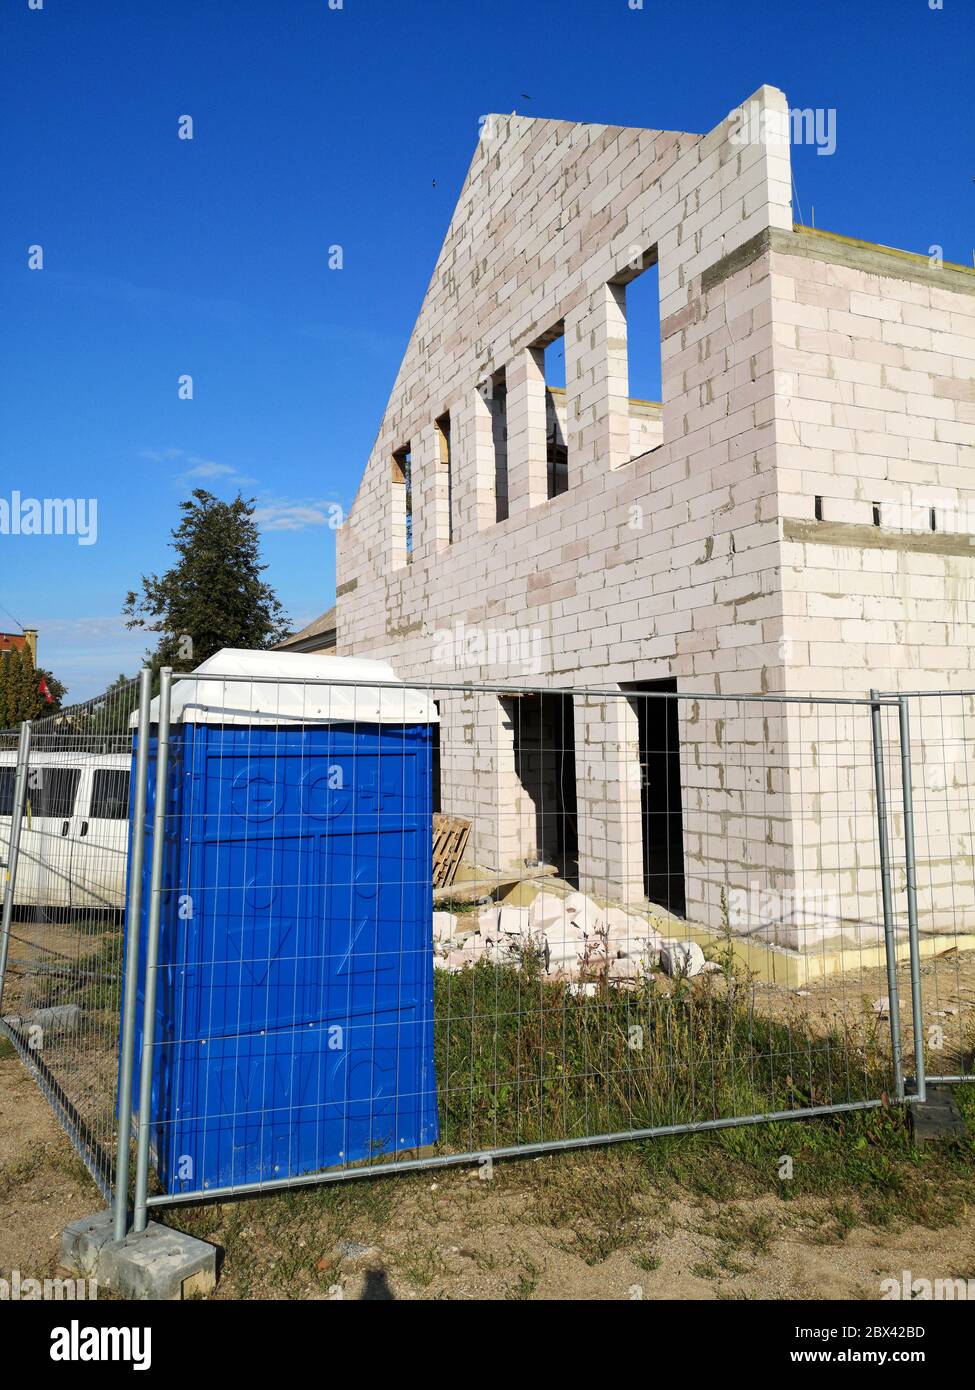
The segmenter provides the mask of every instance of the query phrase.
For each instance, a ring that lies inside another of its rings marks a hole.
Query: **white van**
[[[131,759],[127,753],[31,752],[28,778],[27,809],[22,823],[14,905],[22,909],[120,911],[124,909],[129,827],[129,783]],[[0,862],[5,866],[8,859],[16,761],[15,752],[0,752]]]

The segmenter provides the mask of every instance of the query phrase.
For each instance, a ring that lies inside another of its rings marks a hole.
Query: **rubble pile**
[[[641,976],[658,968],[671,975],[696,975],[708,966],[701,948],[696,942],[666,939],[645,916],[616,907],[602,907],[582,893],[572,893],[564,897],[542,890],[527,907],[490,904],[470,913],[433,912],[434,967],[455,972],[485,960],[493,964],[518,965],[528,953],[535,957],[546,975],[572,982],[605,978],[618,984],[635,983]]]

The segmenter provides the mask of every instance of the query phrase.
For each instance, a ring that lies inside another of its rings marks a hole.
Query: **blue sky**
[[[275,0],[42,0],[0,1],[0,124],[4,175],[0,246],[3,323],[0,387],[0,495],[97,498],[98,543],[81,547],[73,536],[0,536],[0,629],[40,628],[40,657],[83,699],[137,664],[145,639],[123,631],[120,603],[145,570],[165,568],[179,501],[197,484],[229,498],[239,489],[258,498],[269,577],[297,627],[334,599],[334,537],[326,522],[328,504],[351,501],[475,144],[481,114],[498,112],[705,132],[764,82],[783,88],[792,106],[836,108],[837,150],[827,158],[804,146],[793,150],[798,208],[818,226],[917,251],[941,244],[946,259],[971,264],[975,241],[972,73],[975,9],[970,0],[818,0],[643,0],[463,0]],[[193,375],[194,400],[178,400],[178,378]],[[44,270],[28,270],[30,245],[43,246]],[[344,269],[328,270],[329,246],[343,246]],[[178,139],[178,119],[193,116],[193,141]]]

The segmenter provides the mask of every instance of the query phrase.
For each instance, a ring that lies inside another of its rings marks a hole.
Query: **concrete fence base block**
[[[908,1108],[914,1141],[920,1143],[949,1139],[963,1142],[969,1137],[964,1118],[949,1087],[938,1087],[929,1077],[926,1101],[922,1103],[914,1103]]]
[[[60,1244],[60,1264],[75,1274],[95,1279],[98,1284],[123,1297],[148,1300],[176,1300],[209,1294],[217,1284],[217,1247],[155,1222],[150,1222],[143,1233],[131,1233],[121,1242],[114,1242],[112,1212],[104,1211],[71,1223],[63,1231]]]
[[[48,1034],[77,1031],[82,1013],[77,1003],[30,1010],[26,1015],[4,1015],[4,1022],[20,1033],[28,1028],[39,1028]]]

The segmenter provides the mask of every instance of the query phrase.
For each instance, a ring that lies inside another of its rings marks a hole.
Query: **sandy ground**
[[[334,1213],[344,1199],[333,1193],[305,1216],[271,1214],[268,1202],[228,1204],[186,1225],[228,1251],[216,1298],[679,1299],[879,1299],[882,1280],[910,1269],[915,1277],[975,1279],[975,1206],[965,1206],[940,1230],[914,1224],[888,1230],[838,1221],[834,1204],[810,1197],[788,1201],[773,1195],[731,1204],[652,1191],[630,1198],[622,1149],[589,1155],[571,1176],[571,1202],[565,1198],[563,1159],[496,1165],[495,1180],[481,1182],[476,1171],[448,1170],[392,1185],[348,1184],[350,1215],[336,1226]],[[16,1268],[25,1277],[46,1277],[56,1270],[59,1234],[66,1223],[102,1207],[102,1200],[36,1085],[16,1056],[0,1056],[0,1279]],[[888,992],[883,968],[829,977],[798,991],[755,985],[756,1009],[783,1018],[803,1014],[815,1031],[838,1027],[886,1046],[887,1022],[872,1006]],[[943,1046],[931,1054],[944,1073],[971,1065],[975,994],[975,953],[950,952],[922,964],[925,1030],[941,1029]],[[898,969],[906,1071],[911,1072],[910,980],[906,963]],[[56,946],[66,957],[77,940],[67,935]]]
[[[48,1104],[22,1063],[15,1057],[4,1057],[0,1064],[0,1278],[16,1268],[26,1277],[45,1277],[55,1265],[61,1230],[67,1223],[104,1205],[96,1186],[91,1181]]]
[[[721,1210],[678,1204],[648,1212],[646,1234],[594,1264],[571,1253],[575,1232],[530,1224],[514,1228],[488,1196],[480,1194],[470,1204],[431,1192],[431,1201],[409,1236],[394,1235],[377,1253],[338,1263],[334,1288],[347,1298],[385,1297],[470,1299],[527,1298],[544,1300],[663,1299],[695,1300],[736,1299],[879,1299],[881,1281],[910,1268],[916,1276],[975,1276],[975,1213],[962,1225],[937,1232],[914,1226],[897,1235],[865,1230],[851,1232],[843,1241],[828,1239],[828,1226],[811,1207],[784,1215],[776,1197],[747,1204],[741,1216],[769,1229],[759,1251],[744,1244],[729,1252],[705,1230]],[[423,1230],[436,1233],[436,1244],[424,1246]],[[418,1247],[422,1249],[422,1263],[417,1270]]]
[[[119,988],[121,942],[118,929],[104,923],[86,921],[76,925],[53,922],[15,922],[12,928],[3,1008],[4,1016],[29,1016],[34,1008],[56,1007],[81,1003],[83,1028],[63,1030],[53,1026],[42,1030],[34,1039],[43,1038],[43,1060],[53,1080],[61,1086],[96,1139],[102,1144],[114,1142],[114,1092],[118,1068],[118,1015],[110,994]]]
[[[860,1227],[841,1232],[827,1203],[811,1199],[787,1202],[773,1196],[733,1204],[642,1195],[628,1210],[624,1229],[600,1230],[605,1209],[594,1181],[587,1228],[558,1220],[558,1168],[549,1159],[537,1192],[532,1190],[528,1164],[498,1166],[494,1181],[481,1181],[476,1172],[450,1171],[405,1186],[386,1211],[370,1217],[368,1199],[353,1223],[362,1233],[351,1241],[337,1241],[310,1222],[277,1234],[258,1202],[225,1205],[206,1235],[229,1249],[216,1297],[398,1299],[878,1299],[882,1280],[909,1268],[916,1277],[975,1278],[975,1210],[965,1211],[956,1223],[937,1230],[911,1225],[895,1233]],[[55,1272],[60,1231],[65,1224],[103,1205],[39,1091],[15,1057],[0,1061],[0,1278],[14,1269],[41,1279]],[[609,1182],[624,1175],[621,1155],[610,1150],[590,1159]],[[296,1259],[311,1272],[304,1285],[289,1271]],[[238,1251],[248,1250],[246,1271]]]
[[[755,984],[755,1009],[784,1020],[797,1013],[806,1017],[815,1033],[847,1027],[858,1040],[875,1036],[879,1047],[889,1047],[889,1014],[876,1012],[875,1004],[889,998],[886,970],[882,967],[831,975],[796,990],[786,990],[769,985]],[[920,967],[926,1067],[929,1076],[971,1073],[975,1051],[975,953],[952,950],[922,961]],[[906,960],[899,963],[897,971],[902,1057],[906,1076],[914,1075],[910,965]]]

